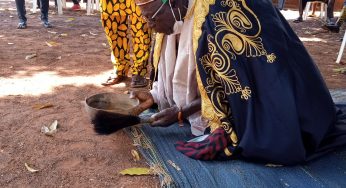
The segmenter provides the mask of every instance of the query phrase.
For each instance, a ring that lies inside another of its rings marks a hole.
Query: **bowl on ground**
[[[99,93],[101,94],[96,94],[86,98],[85,101],[85,109],[92,123],[98,120],[103,118],[104,114],[109,114],[111,113],[115,115],[128,115],[131,113],[131,109],[137,105],[139,100],[135,99],[131,99],[128,94],[106,93]]]

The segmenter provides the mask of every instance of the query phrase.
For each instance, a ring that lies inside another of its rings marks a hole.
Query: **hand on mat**
[[[165,109],[151,116],[152,117],[154,121],[151,124],[151,126],[158,127],[167,127],[178,121],[178,115],[179,109],[177,106],[173,106],[173,107]]]
[[[131,111],[131,115],[137,116],[144,111],[148,109],[154,104],[154,100],[150,92],[138,91],[134,91],[130,93],[130,98],[137,98],[139,100],[139,104],[132,109]]]
[[[219,129],[214,130],[211,134],[202,141],[198,142],[186,142],[180,141],[175,144],[177,150],[190,157],[196,159],[201,160],[205,160],[222,159],[225,155],[222,154],[225,148],[230,144],[226,131],[222,128],[217,128]]]

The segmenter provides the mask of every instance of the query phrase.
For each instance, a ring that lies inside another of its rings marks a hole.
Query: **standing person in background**
[[[303,22],[303,18],[302,16],[307,3],[308,2],[316,1],[326,3],[327,5],[327,23],[330,23],[332,18],[334,17],[333,13],[335,0],[299,0],[299,17],[295,20],[292,22],[296,23]]]
[[[150,43],[151,41],[149,29],[146,23],[141,16],[140,9],[135,5],[134,0],[101,0],[101,21],[105,31],[107,38],[112,50],[111,57],[115,72],[111,75],[109,77],[102,85],[107,86],[116,84],[122,82],[127,76],[128,69],[131,69],[132,73],[132,80],[130,86],[134,88],[139,87],[144,87],[147,85],[147,81],[145,77],[147,73],[147,67],[150,50]],[[133,63],[130,68],[131,59]],[[130,37],[127,36],[128,32],[130,33]],[[132,47],[132,50],[129,48]]]
[[[71,8],[72,11],[77,11],[81,10],[81,8],[79,4],[79,0],[72,0],[73,4],[74,4]]]
[[[309,15],[307,16],[310,17],[316,17],[316,16],[315,12],[316,14],[317,3],[312,3],[311,7],[312,11],[313,12]]]
[[[285,0],[278,0],[277,8],[280,10],[283,10],[285,2]]]
[[[17,29],[25,29],[27,26],[27,22],[25,4],[25,0],[15,0],[16,4],[17,12],[19,20],[19,25],[18,23]],[[52,26],[48,20],[48,14],[49,4],[49,0],[40,0],[41,19],[42,23],[45,28],[51,28]]]
[[[341,25],[345,22],[346,18],[346,0],[344,2],[344,3],[343,7],[341,11],[340,16],[336,22],[334,23],[328,23],[322,28],[326,28],[331,31],[334,32],[338,33],[340,30]]]

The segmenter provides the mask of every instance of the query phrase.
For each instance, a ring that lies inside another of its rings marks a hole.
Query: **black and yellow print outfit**
[[[103,26],[112,51],[112,62],[117,75],[127,76],[126,75],[129,69],[130,63],[132,58],[133,63],[131,66],[132,74],[135,75],[145,76],[147,72],[147,67],[150,48],[150,35],[148,26],[141,16],[141,13],[139,7],[135,5],[134,0],[100,0],[101,12],[101,21]]]
[[[336,109],[329,92],[316,66],[301,42],[279,11],[273,7],[271,0],[195,0],[193,44],[197,69],[197,78],[202,104],[202,116],[209,121],[211,133],[206,139],[200,142],[178,142],[176,148],[189,157],[204,160],[240,158],[262,162],[289,165],[301,163],[315,158],[339,146],[346,145],[346,114]]]

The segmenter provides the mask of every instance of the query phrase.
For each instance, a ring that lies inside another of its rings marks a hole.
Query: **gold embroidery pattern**
[[[233,131],[231,124],[227,118],[231,116],[231,110],[227,99],[227,95],[241,92],[241,98],[247,100],[251,95],[251,91],[248,86],[243,89],[239,81],[235,70],[231,68],[231,62],[229,58],[222,56],[217,50],[217,46],[214,44],[216,43],[211,35],[209,35],[207,41],[208,39],[208,46],[209,54],[205,55],[199,59],[205,71],[208,76],[206,83],[205,92],[209,95],[212,106],[216,113],[218,120],[217,122],[221,122],[221,126],[224,128],[227,133],[231,134]]]
[[[195,13],[193,19],[194,19],[194,23],[193,25],[194,29],[193,36],[193,51],[195,55],[196,55],[197,50],[198,46],[198,41],[202,33],[202,32],[201,28],[209,11],[209,5],[213,5],[215,2],[215,0],[195,0],[194,4],[194,8],[193,12]],[[196,68],[196,72],[197,80],[198,87],[201,94],[201,113],[203,117],[209,121],[208,125],[210,126],[212,132],[216,129],[220,127],[221,123],[218,117],[217,116],[212,104],[205,90],[201,80],[198,68]],[[195,57],[196,60],[196,56]]]
[[[226,52],[231,55],[232,59],[236,59],[236,55],[242,55],[245,53],[247,57],[253,57],[266,56],[268,60],[266,61],[271,63],[275,61],[276,57],[273,53],[268,55],[267,51],[266,51],[262,42],[262,38],[259,36],[262,30],[260,22],[257,17],[255,13],[248,7],[244,0],[225,0],[220,2],[223,7],[227,6],[230,8],[228,12],[221,12],[211,15],[216,28],[214,29],[217,31],[215,37],[216,41],[221,41],[221,46],[218,42],[217,44],[220,50]]]
[[[201,80],[198,68],[196,68],[197,80],[198,86],[201,94],[202,108],[201,112],[203,117],[209,120],[209,124],[212,132],[220,126],[224,128],[230,135],[230,139],[234,148],[238,144],[238,140],[236,134],[231,126],[229,121],[221,121],[221,119],[225,120],[215,111],[218,108],[214,108],[212,102],[208,96],[206,91]],[[215,0],[201,0],[195,2],[194,8],[194,12],[199,14],[194,14],[194,25],[193,42],[193,46],[194,54],[196,54],[198,46],[198,41],[202,33],[202,29],[201,28],[209,11],[209,6],[215,4]],[[231,156],[232,154],[226,147],[224,152],[227,156]],[[230,109],[228,112],[230,113]],[[220,113],[223,114],[225,113]]]
[[[208,98],[202,94],[202,105],[214,108],[217,116],[217,121],[214,116],[205,113],[212,113],[202,108],[202,115],[213,119],[213,125],[217,122],[221,122],[221,126],[231,135],[233,145],[236,145],[237,138],[227,118],[232,114],[226,96],[232,94],[239,93],[242,100],[248,100],[251,96],[251,90],[248,86],[242,87],[235,70],[231,66],[231,62],[239,55],[246,55],[246,57],[258,57],[262,56],[266,57],[268,63],[275,63],[276,57],[274,53],[268,54],[264,47],[260,35],[262,28],[259,20],[254,12],[249,8],[244,0],[222,0],[219,5],[230,8],[227,12],[220,12],[211,15],[212,21],[214,22],[216,34],[213,36],[209,34],[207,38],[208,44],[208,53],[199,59],[208,77],[206,81],[206,86],[204,89],[200,79],[198,82],[200,90],[207,93]],[[205,21],[205,18],[209,12],[209,6],[214,4],[216,0],[200,0],[195,5],[195,12],[199,12],[195,16],[194,26],[195,30],[193,38],[194,51],[197,51],[199,37],[201,36],[201,28]]]
[[[231,68],[231,61],[228,56],[222,55],[218,52],[216,44],[217,44],[217,40],[216,42],[211,35],[208,35],[208,45],[209,53],[203,56],[199,59],[201,62],[205,71],[210,78],[207,78],[207,85],[206,89],[207,93],[212,93],[214,89],[219,87],[217,85],[224,86],[220,89],[228,95],[241,92],[241,98],[247,100],[251,95],[251,91],[248,86],[242,88],[237,76],[235,70]]]

